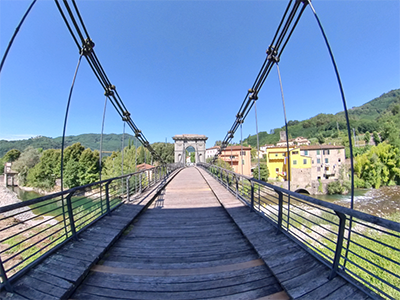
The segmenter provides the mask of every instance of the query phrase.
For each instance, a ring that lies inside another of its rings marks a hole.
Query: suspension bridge
[[[290,191],[290,183],[288,190],[208,164],[197,156],[197,167],[183,168],[184,148],[176,150],[177,163],[166,164],[133,121],[130,113],[107,75],[94,51],[94,43],[89,35],[75,1],[56,1],[56,5],[80,53],[66,111],[62,147],[63,151],[69,105],[81,59],[85,58],[104,91],[105,96],[144,147],[148,149],[159,165],[149,169],[66,190],[61,185],[61,192],[0,208],[0,257],[1,299],[363,299],[400,298],[400,265],[398,260],[399,252],[400,224],[354,210],[322,201]],[[327,39],[319,19],[310,1],[297,0],[289,2],[253,86],[248,90],[233,123],[222,143],[220,151],[227,147],[253,107],[255,111],[259,93],[273,66],[279,67],[280,58],[305,9],[309,6],[313,12],[323,35],[334,65],[348,124],[346,103],[338,71]],[[14,34],[1,63],[0,71],[14,39]],[[34,0],[17,28],[16,34],[36,0]],[[63,182],[63,158],[61,158],[61,182]],[[284,98],[281,84],[283,106]]]

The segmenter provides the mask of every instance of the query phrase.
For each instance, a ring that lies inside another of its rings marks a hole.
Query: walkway
[[[180,172],[150,207],[124,234],[122,238],[107,252],[104,259],[92,268],[90,274],[78,290],[71,298],[76,299],[242,299],[255,299],[275,294],[275,296],[267,299],[285,299],[285,294],[276,279],[218,201],[196,168],[189,168]]]

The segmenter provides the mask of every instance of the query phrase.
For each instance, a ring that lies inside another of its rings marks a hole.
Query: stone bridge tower
[[[183,134],[181,135],[176,135],[172,138],[175,142],[175,163],[185,163],[186,149],[191,146],[195,149],[195,163],[201,162],[205,162],[206,154],[206,140],[209,138],[204,135],[188,134]]]

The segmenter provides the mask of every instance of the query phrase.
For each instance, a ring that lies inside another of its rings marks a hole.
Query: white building
[[[219,150],[221,148],[218,146],[214,146],[214,147],[206,149],[206,159],[214,157]]]

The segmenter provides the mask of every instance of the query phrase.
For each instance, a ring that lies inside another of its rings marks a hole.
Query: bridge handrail
[[[132,201],[144,191],[159,182],[167,178],[169,174],[182,166],[178,164],[171,164],[151,168],[85,185],[26,201],[0,207],[0,243],[2,247],[0,251],[0,289],[5,288],[10,291],[12,290],[11,283],[18,279],[29,270],[58,249],[68,241],[77,238],[77,234],[115,209],[125,201]]]
[[[197,166],[201,167],[207,171],[239,199],[260,215],[270,221],[277,227],[278,231],[286,235],[331,269],[330,280],[338,274],[359,287],[375,299],[383,297],[390,299],[400,299],[400,263],[398,259],[400,255],[400,223],[324,201],[290,191],[283,188],[206,163],[198,163]]]

